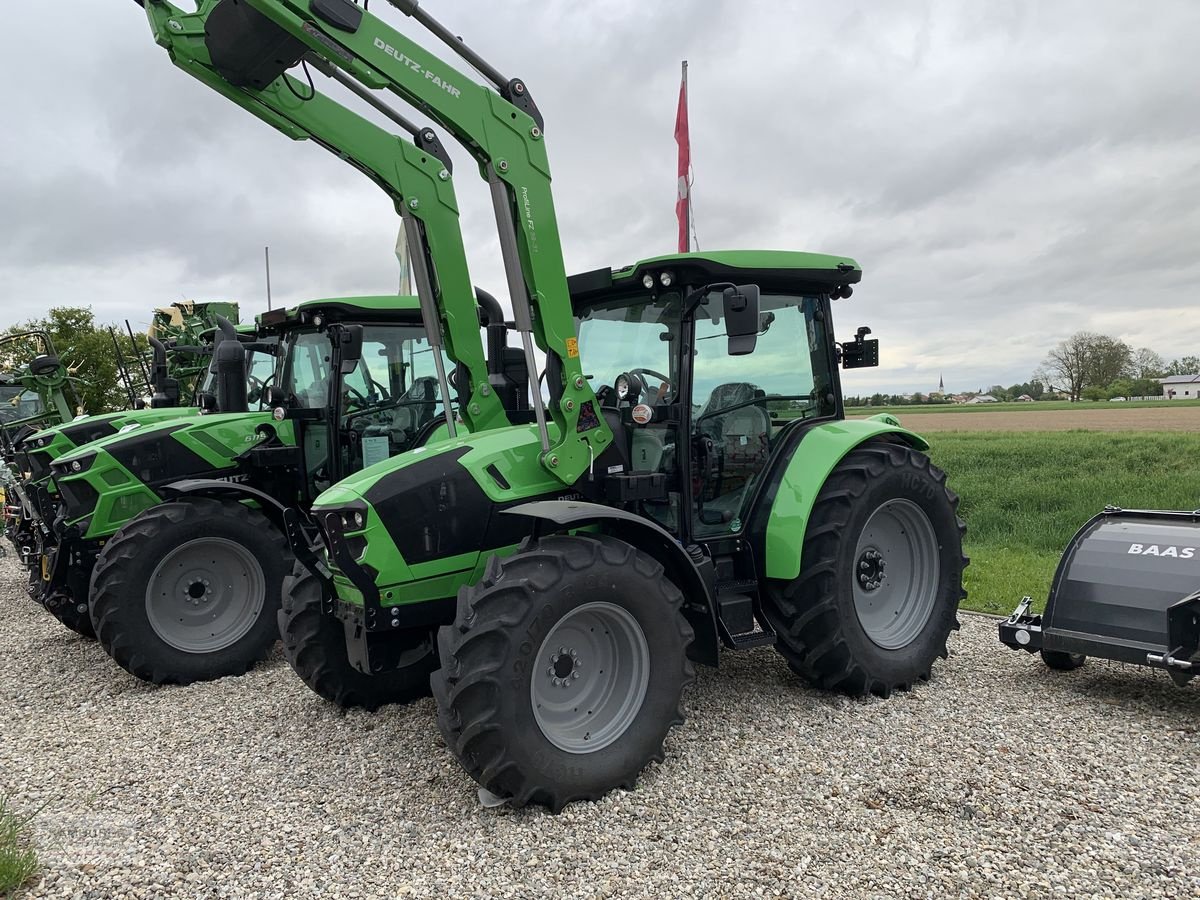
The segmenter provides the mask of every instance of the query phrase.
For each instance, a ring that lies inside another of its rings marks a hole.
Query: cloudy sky
[[[621,264],[674,249],[674,124],[680,59],[689,59],[697,231],[701,248],[785,248],[851,254],[865,268],[863,284],[835,309],[841,336],[869,323],[882,344],[882,367],[846,375],[847,392],[931,390],[943,372],[948,390],[968,390],[1026,380],[1052,345],[1079,328],[1103,331],[1172,358],[1200,348],[1200,52],[1200,2],[1160,0],[1149,6],[1106,0],[960,0],[841,2],[562,0],[425,0],[422,4],[507,73],[525,78],[545,115],[568,272]],[[293,143],[172,67],[130,0],[60,0],[8,5],[6,71],[0,98],[0,325],[42,313],[52,305],[91,304],[100,319],[146,321],[149,308],[182,298],[239,300],[249,312],[266,307],[261,248],[270,244],[276,302],[395,289],[395,217],[387,198],[360,175],[308,143]],[[457,182],[474,281],[502,294],[504,283],[485,186],[460,157]],[[406,31],[412,24],[377,0],[377,11]]]

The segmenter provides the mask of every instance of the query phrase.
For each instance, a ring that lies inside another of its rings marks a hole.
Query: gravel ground
[[[73,636],[24,598],[11,563],[2,562],[0,576],[0,785],[21,810],[39,810],[35,836],[45,868],[30,897],[77,897],[708,896],[935,897],[1200,897],[1200,767],[1196,766],[1200,690],[1174,688],[1164,675],[1100,664],[1064,676],[997,645],[991,620],[969,616],[931,683],[887,701],[829,696],[802,687],[770,649],[729,656],[719,672],[703,671],[687,695],[688,723],[669,738],[667,762],[645,771],[636,792],[616,792],[598,804],[573,804],[559,818],[537,811],[485,810],[437,736],[431,700],[373,714],[342,714],[306,690],[279,656],[246,677],[183,688],[148,688],[118,669],[96,645]]]

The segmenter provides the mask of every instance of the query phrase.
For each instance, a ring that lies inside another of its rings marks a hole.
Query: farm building
[[[1200,399],[1200,374],[1193,375],[1175,375],[1157,379],[1163,385],[1163,396],[1169,399]]]
[[[965,403],[969,405],[1000,402],[995,397],[989,394],[980,394],[966,400]]]
[[[1018,402],[1034,402],[1034,398],[1028,394],[1023,394],[1016,398]]]

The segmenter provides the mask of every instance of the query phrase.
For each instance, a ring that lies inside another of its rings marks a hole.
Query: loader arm
[[[582,369],[551,188],[551,179],[540,114],[521,80],[505,78],[411,0],[388,1],[449,46],[491,84],[483,86],[350,0],[237,0],[262,13],[309,50],[342,69],[367,88],[390,90],[437,121],[473,154],[491,188],[517,330],[521,333],[531,373],[535,371],[531,340],[547,354],[549,409],[558,433],[549,434],[540,402],[534,402],[542,445],[542,464],[565,484],[573,484],[613,439]],[[470,295],[444,292],[438,297],[440,314],[447,319],[464,316],[473,305]]]
[[[175,65],[294,140],[312,140],[367,175],[390,196],[404,220],[417,265],[417,287],[432,310],[435,305],[434,292],[441,294],[442,328],[437,328],[438,319],[425,323],[432,342],[444,337],[446,353],[468,371],[469,390],[459,410],[467,427],[472,433],[509,424],[499,399],[490,385],[479,329],[477,307],[459,223],[457,202],[447,159],[431,129],[418,129],[391,110],[384,111],[421,141],[421,146],[400,138],[326,96],[313,85],[282,72],[260,88],[234,84],[221,73],[214,62],[206,32],[219,0],[202,0],[195,13],[185,13],[164,0],[147,0],[144,6],[157,42],[165,48]],[[430,270],[436,273],[436,288],[421,265],[428,252]],[[452,434],[455,430],[448,396],[442,397]],[[338,75],[316,58],[312,66],[322,72]]]

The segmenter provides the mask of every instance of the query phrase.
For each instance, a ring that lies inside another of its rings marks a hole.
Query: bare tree
[[[1063,341],[1050,351],[1041,368],[1040,373],[1044,373],[1051,389],[1067,394],[1072,401],[1078,401],[1085,386],[1091,360],[1091,348],[1095,340],[1102,336],[1087,332],[1078,332]]]
[[[1129,374],[1136,379],[1154,379],[1162,376],[1166,370],[1167,365],[1162,356],[1149,348],[1144,347],[1136,350],[1132,354]]]

